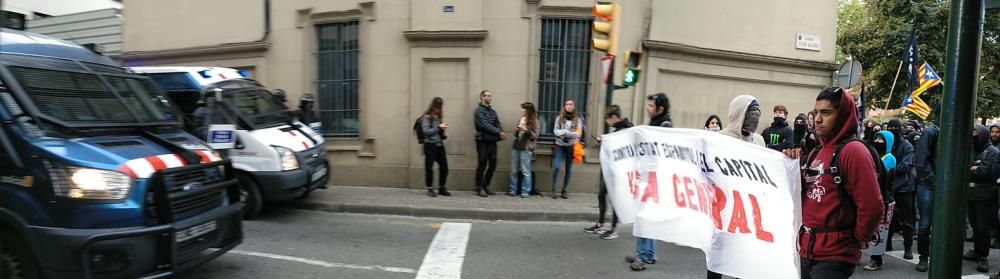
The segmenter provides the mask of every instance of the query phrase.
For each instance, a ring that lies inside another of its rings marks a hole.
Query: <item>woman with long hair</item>
[[[516,130],[514,134],[514,139],[512,155],[512,170],[510,178],[509,190],[507,195],[511,196],[515,196],[517,192],[518,175],[522,177],[521,192],[521,198],[528,198],[532,188],[531,165],[531,161],[539,133],[539,126],[536,109],[533,103],[529,102],[521,103],[521,116],[516,126]]]
[[[708,117],[704,126],[704,129],[710,131],[717,132],[721,130],[722,124],[721,119],[716,115],[712,115]]]
[[[448,167],[445,150],[443,142],[446,138],[446,132],[448,125],[443,122],[443,99],[439,97],[435,97],[423,115],[421,121],[421,131],[424,137],[423,150],[425,158],[425,185],[427,189],[427,195],[431,197],[436,197],[438,193],[443,196],[451,196],[445,187],[448,171]],[[435,162],[439,165],[439,190],[435,193],[433,186],[433,166]]]
[[[564,101],[564,108],[556,119],[553,132],[555,135],[554,157],[552,179],[552,199],[558,198],[555,193],[558,178],[560,171],[560,165],[565,165],[565,171],[563,184],[561,193],[558,197],[568,200],[567,189],[570,181],[573,162],[574,145],[580,141],[583,135],[584,128],[584,121],[582,116],[578,114],[575,108],[575,101],[571,100]]]

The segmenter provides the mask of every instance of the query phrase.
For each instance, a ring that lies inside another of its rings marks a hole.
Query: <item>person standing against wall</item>
[[[558,197],[564,199],[568,199],[567,191],[571,177],[573,161],[574,161],[574,145],[581,141],[585,129],[583,116],[579,114],[575,108],[575,102],[567,99],[564,103],[564,109],[561,111],[554,124],[555,146],[553,152],[554,157],[551,190],[552,199],[557,199],[556,191],[557,183],[561,165],[564,165],[565,171],[562,189]]]
[[[475,176],[475,183],[477,190],[477,194],[483,198],[496,193],[488,188],[496,169],[497,153],[497,142],[505,139],[506,135],[501,126],[500,121],[496,112],[491,105],[493,94],[488,90],[484,90],[480,92],[480,102],[475,110],[474,117],[476,132],[476,141],[478,160]]]
[[[538,137],[539,133],[539,124],[536,109],[533,103],[529,102],[521,103],[522,117],[519,119],[514,136],[514,142],[512,150],[512,169],[510,178],[508,196],[515,196],[517,192],[518,175],[524,180],[521,186],[521,198],[529,198],[532,187],[532,172],[531,161]]]
[[[423,135],[423,150],[425,158],[425,184],[428,196],[435,197],[439,194],[443,196],[451,196],[445,187],[448,174],[448,167],[445,149],[443,142],[446,138],[447,124],[443,122],[443,99],[439,97],[435,97],[422,117],[420,121],[422,127],[420,131]],[[439,189],[436,194],[433,188],[433,166],[436,161],[439,167]]]

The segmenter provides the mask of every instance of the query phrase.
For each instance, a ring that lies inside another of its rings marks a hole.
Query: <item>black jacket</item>
[[[497,113],[491,106],[480,103],[477,107],[474,114],[474,119],[476,131],[476,141],[484,141],[483,135],[489,135],[485,138],[492,140],[489,141],[495,141],[493,139],[499,139],[500,135],[503,131]]]
[[[625,118],[623,119],[617,123],[615,123],[612,127],[614,130],[614,132],[621,131],[634,126],[634,124],[630,122],[629,118]]]
[[[893,175],[892,191],[897,192],[912,192],[916,190],[915,185],[915,179],[912,172],[914,157],[914,148],[910,142],[907,139],[898,137],[894,140],[892,153],[896,160],[896,165],[892,175]]]
[[[771,126],[765,129],[761,134],[764,138],[767,147],[773,150],[780,151],[793,148],[794,146],[794,130],[787,123],[785,119],[778,119],[772,123]]]
[[[989,134],[989,129],[982,125],[976,125],[976,129],[979,135],[973,139],[973,150],[976,155],[971,166],[977,166],[976,170],[971,172],[968,195],[968,200],[988,200],[997,198],[997,178],[1000,177],[1000,150],[991,144]]]
[[[649,125],[652,126],[668,127],[672,127],[672,123],[670,118],[669,113],[664,113],[652,118]]]
[[[939,132],[939,127],[930,125],[922,131],[915,147],[914,156],[914,166],[917,170],[917,176],[915,180],[917,185],[933,188],[936,183],[936,178],[935,174],[936,166],[936,150]]]

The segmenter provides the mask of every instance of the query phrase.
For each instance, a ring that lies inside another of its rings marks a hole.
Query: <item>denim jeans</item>
[[[568,186],[570,180],[573,163],[573,145],[569,146],[556,146],[554,153],[554,157],[552,179],[552,192],[555,192],[557,184],[557,180],[560,170],[560,165],[565,165],[565,171],[563,184],[561,193],[566,194]]]
[[[930,231],[932,223],[933,209],[934,190],[931,186],[920,184],[917,188],[917,203],[920,219],[918,225],[917,251],[921,258],[929,257]]]
[[[531,167],[532,151],[526,150],[512,150],[512,171],[510,176],[509,193],[517,193],[518,174],[523,175],[523,183],[521,186],[522,197],[528,197],[533,186],[531,182]]]
[[[638,260],[640,260],[647,263],[656,260],[656,240],[647,238],[637,237],[636,251]]]

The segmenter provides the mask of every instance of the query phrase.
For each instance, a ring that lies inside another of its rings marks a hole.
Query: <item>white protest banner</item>
[[[615,210],[623,224],[634,223],[634,235],[701,249],[705,252],[708,269],[723,274],[744,279],[763,278],[799,278],[797,244],[798,230],[801,223],[801,197],[798,161],[788,159],[784,154],[709,131],[701,130],[639,126],[604,136],[600,155],[603,175]],[[672,255],[666,250],[662,257],[690,255]]]

